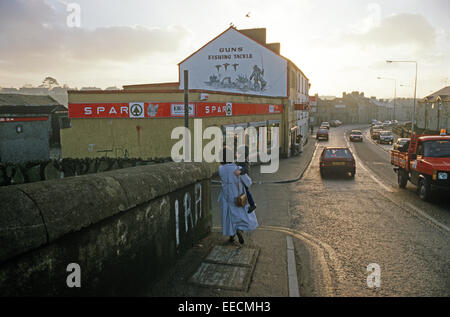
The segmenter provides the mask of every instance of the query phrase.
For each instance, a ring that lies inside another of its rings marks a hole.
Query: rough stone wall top
[[[77,231],[114,215],[201,180],[211,178],[211,171],[206,163],[170,163],[135,167],[95,174],[5,187],[0,188],[0,262],[43,245],[50,243],[68,233]]]

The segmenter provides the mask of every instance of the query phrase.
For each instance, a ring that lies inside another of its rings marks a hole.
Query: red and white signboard
[[[171,117],[184,117],[185,113],[185,111],[184,104],[182,103],[178,104],[171,104]],[[190,104],[188,105],[189,109],[189,116],[194,116],[195,112],[195,104]]]
[[[48,119],[48,117],[0,117],[0,122],[20,122],[37,121],[47,121]]]
[[[184,103],[160,103],[138,102],[122,103],[69,104],[69,118],[159,118],[184,117]],[[282,105],[260,104],[222,103],[197,102],[189,104],[189,116],[198,118],[207,117],[244,115],[267,114],[277,114],[282,113]]]

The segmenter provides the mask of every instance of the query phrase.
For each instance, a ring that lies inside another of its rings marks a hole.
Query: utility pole
[[[188,70],[184,70],[184,112],[185,124],[185,128],[189,128],[189,101],[188,82]]]
[[[415,130],[414,128],[415,124],[416,116],[416,99],[417,81],[417,73],[418,65],[417,61],[398,61],[389,60],[385,61],[389,64],[394,63],[415,63],[415,75],[414,94],[414,106],[412,115],[411,134],[414,134]]]

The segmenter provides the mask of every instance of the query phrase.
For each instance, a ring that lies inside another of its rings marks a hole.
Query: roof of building
[[[30,114],[34,115],[51,114],[57,112],[63,112],[67,113],[69,111],[64,106],[60,105],[38,106],[4,106],[0,105],[0,115],[8,114],[9,115],[15,115],[15,114],[19,115]]]
[[[435,92],[430,95],[427,96],[422,100],[426,102],[445,101],[450,101],[450,86],[447,86]]]
[[[155,89],[171,89],[178,90],[179,84],[179,82],[168,82],[166,83],[158,83],[144,84],[124,85],[123,84],[123,89],[127,90],[134,89],[150,89],[148,90]]]
[[[50,106],[59,105],[61,104],[51,97],[47,95],[37,95],[15,94],[0,94],[0,106]]]

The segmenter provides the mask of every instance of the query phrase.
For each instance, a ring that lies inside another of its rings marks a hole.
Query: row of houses
[[[397,98],[394,103],[394,100],[378,99],[375,97],[365,97],[363,92],[354,91],[350,93],[344,92],[341,98],[336,97],[332,98],[329,97],[323,98],[316,96],[310,98],[315,102],[311,104],[311,117],[314,118],[313,125],[317,125],[324,121],[339,120],[344,123],[350,124],[359,123],[370,123],[372,119],[376,119],[382,121],[395,119],[401,121],[407,121],[411,120],[414,102],[413,98]]]
[[[446,131],[450,132],[450,86],[447,86],[439,90],[426,97],[418,102],[416,112],[416,117],[417,127],[424,130],[433,131],[439,131],[442,129],[446,129]]]

